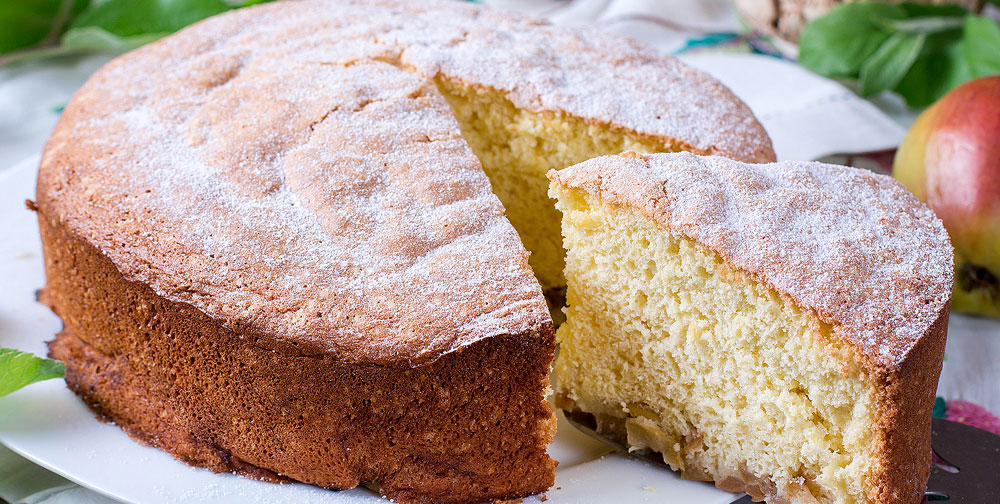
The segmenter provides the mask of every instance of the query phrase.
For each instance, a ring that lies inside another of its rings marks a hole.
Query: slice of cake
[[[952,276],[952,252],[945,229],[933,213],[891,178],[852,168],[814,163],[747,164],[720,157],[701,157],[687,153],[644,155],[627,153],[594,159],[549,175],[552,194],[562,212],[568,286],[567,322],[556,331],[560,349],[553,378],[557,406],[567,411],[592,414],[600,430],[627,443],[632,449],[653,449],[686,478],[709,480],[729,491],[744,491],[773,503],[919,503],[930,469],[930,415],[944,350]]]

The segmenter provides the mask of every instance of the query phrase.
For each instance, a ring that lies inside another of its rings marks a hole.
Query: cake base
[[[532,334],[512,334],[483,339],[423,365],[375,365],[352,362],[349,355],[312,355],[299,351],[294,342],[276,340],[249,327],[228,328],[191,306],[160,297],[145,284],[127,280],[98,249],[39,214],[48,283],[39,298],[64,320],[65,328],[50,345],[50,355],[66,363],[67,383],[102,419],[116,423],[134,439],[164,450],[186,463],[219,472],[233,472],[267,481],[299,481],[333,489],[348,489],[362,484],[376,486],[383,495],[400,502],[462,502],[514,498],[544,491],[553,484],[555,463],[545,452],[555,432],[554,416],[545,396],[554,343],[551,326]]]

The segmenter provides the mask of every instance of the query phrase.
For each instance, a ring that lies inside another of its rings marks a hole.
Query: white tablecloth
[[[779,159],[816,159],[830,155],[890,150],[898,144],[915,113],[904,108],[896,98],[885,94],[873,101],[863,100],[838,83],[813,75],[793,63],[761,55],[700,52],[680,55],[683,60],[715,76],[734,90],[754,111],[773,139]],[[677,52],[689,38],[740,30],[738,20],[726,0],[590,0],[544,1],[504,0],[490,3],[551,18],[554,22],[568,24],[595,24],[609,31],[643,40],[669,53]],[[105,55],[39,61],[0,69],[0,172],[39,152],[62,107],[88,76],[110,58]],[[946,360],[938,394],[949,399],[967,399],[1000,413],[1000,322],[955,315],[951,323]],[[111,501],[33,465],[0,445],[0,497],[14,503],[102,503]]]

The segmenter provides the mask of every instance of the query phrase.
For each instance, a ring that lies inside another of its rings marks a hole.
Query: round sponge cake
[[[747,108],[720,84],[647,47],[593,30],[572,30],[460,3],[302,1],[260,6],[218,16],[119,58],[97,72],[68,104],[46,147],[39,171],[37,203],[48,280],[41,297],[64,321],[65,329],[51,345],[51,354],[67,363],[67,383],[98,412],[136,437],[195,465],[273,480],[295,480],[338,489],[368,484],[399,501],[442,502],[513,498],[541,491],[552,484],[554,463],[545,452],[555,424],[545,396],[555,337],[542,289],[558,294],[563,285],[558,213],[546,195],[545,171],[627,148],[648,151],[688,150],[756,161],[774,159],[769,139]]]

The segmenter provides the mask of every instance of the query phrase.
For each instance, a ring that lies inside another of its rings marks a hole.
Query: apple
[[[893,165],[893,175],[941,218],[949,234],[955,250],[955,279],[952,310],[1000,318],[1000,74],[972,80],[952,90],[921,114],[909,130],[897,152]]]

